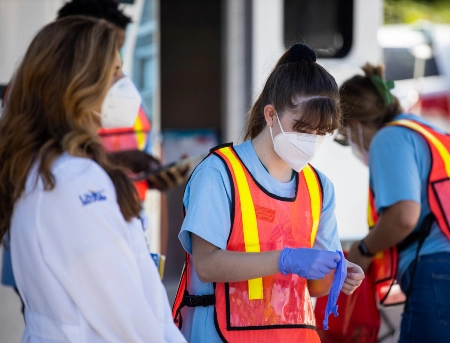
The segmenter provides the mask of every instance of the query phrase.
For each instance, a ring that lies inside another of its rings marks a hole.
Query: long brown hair
[[[245,139],[252,139],[259,135],[267,124],[264,118],[264,107],[271,103],[275,108],[280,116],[285,109],[293,110],[302,114],[294,129],[317,130],[318,134],[330,133],[339,127],[340,117],[340,111],[338,87],[334,79],[323,67],[316,63],[316,56],[314,51],[304,44],[295,44],[281,56],[267,80],[263,90],[249,112],[245,135]],[[306,97],[304,101],[295,104],[295,99],[299,97]]]
[[[106,21],[91,18],[74,16],[58,20],[46,26],[35,36],[14,76],[9,98],[0,122],[0,244],[9,229],[14,205],[23,192],[30,169],[36,162],[39,176],[42,180],[46,191],[55,188],[55,179],[51,172],[52,163],[64,152],[96,161],[108,174],[115,185],[119,207],[126,220],[139,215],[141,208],[136,191],[123,170],[108,163],[105,151],[97,134],[98,117],[92,112],[100,107],[112,82],[113,64],[117,51],[115,31]]]
[[[339,90],[341,101],[341,106],[343,113],[343,127],[348,119],[354,119],[364,124],[379,128],[402,112],[402,109],[398,99],[391,93],[392,103],[387,104],[377,89],[371,78],[378,77],[385,83],[384,67],[381,65],[373,65],[367,62],[362,68],[365,76],[359,75],[354,76],[343,83]]]

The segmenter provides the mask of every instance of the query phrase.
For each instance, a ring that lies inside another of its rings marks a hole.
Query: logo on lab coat
[[[104,190],[100,190],[98,191],[92,191],[79,196],[79,198],[83,206],[88,205],[94,202],[104,201],[106,200],[106,196],[104,194],[105,191]]]

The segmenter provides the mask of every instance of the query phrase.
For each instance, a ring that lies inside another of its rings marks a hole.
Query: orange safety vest
[[[206,306],[215,304],[215,324],[218,334],[224,342],[283,342],[287,341],[320,343],[320,339],[316,331],[314,314],[307,286],[307,280],[296,275],[285,275],[281,273],[240,282],[214,283],[214,295],[198,296],[190,296],[187,292],[190,276],[190,259],[188,254],[173,308],[173,316],[176,324],[181,328],[182,322],[180,310],[183,306]],[[258,252],[280,250],[286,247],[295,247],[312,248],[318,228],[322,207],[322,190],[319,178],[313,167],[308,164],[297,176],[298,181],[295,198],[281,198],[269,193],[258,184],[231,146],[227,145],[216,148],[211,151],[223,161],[229,172],[233,192],[232,215],[232,226],[226,250],[242,252]]]
[[[432,163],[428,180],[428,199],[430,210],[443,234],[450,240],[450,139],[450,135],[437,132],[429,127],[412,120],[402,119],[389,123],[388,126],[400,126],[408,128],[422,135],[425,139],[430,149],[432,159]],[[376,254],[373,261],[373,266],[375,275],[376,291],[380,303],[384,305],[394,305],[404,302],[406,298],[404,294],[400,291],[395,279],[397,273],[398,263],[398,248],[395,246]],[[378,219],[378,215],[375,205],[375,197],[373,192],[370,188],[369,195],[368,218],[369,228],[373,227],[376,223]]]
[[[141,105],[135,122],[133,127],[123,128],[101,128],[99,131],[99,135],[106,150],[112,152],[137,149],[140,150],[145,150],[148,140],[148,136],[151,128],[151,124],[148,118],[144,107]],[[148,184],[146,180],[141,181],[133,181],[134,184],[141,200],[145,200],[146,192],[148,188]]]

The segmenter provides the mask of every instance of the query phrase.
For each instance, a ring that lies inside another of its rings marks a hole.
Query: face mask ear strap
[[[282,127],[278,114],[276,112],[276,116],[280,127],[281,131],[283,134],[283,135],[287,136],[286,135]]]

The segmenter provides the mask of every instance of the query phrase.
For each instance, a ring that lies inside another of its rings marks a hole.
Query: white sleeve
[[[152,303],[146,295],[142,274],[132,250],[132,236],[130,230],[121,213],[116,200],[115,190],[107,174],[93,162],[85,173],[69,179],[63,175],[56,175],[56,186],[51,192],[44,192],[39,201],[40,214],[38,218],[38,239],[45,262],[55,275],[85,319],[104,340],[110,342],[169,342],[165,337],[164,319],[161,315],[160,302]],[[161,284],[154,288],[163,287],[154,267],[147,272],[156,274],[154,280]]]

